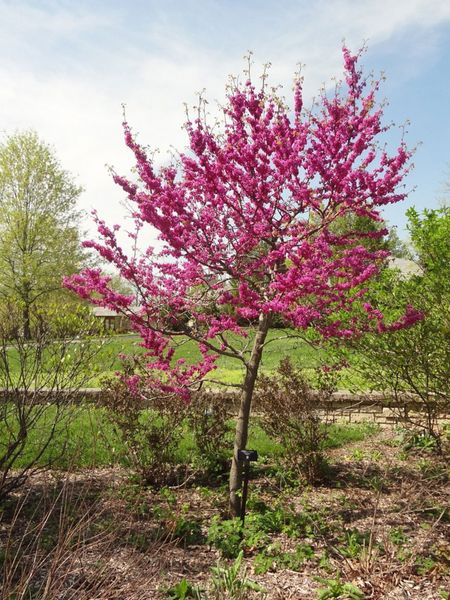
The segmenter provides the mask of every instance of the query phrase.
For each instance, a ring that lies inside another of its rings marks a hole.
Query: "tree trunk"
[[[241,516],[241,493],[243,473],[243,463],[237,459],[238,450],[245,449],[247,443],[249,420],[254,389],[262,354],[265,339],[270,326],[270,316],[261,314],[259,318],[259,323],[246,373],[240,401],[240,406],[236,426],[233,456],[232,461],[229,484],[230,494],[229,500],[231,514],[237,517]]]
[[[28,341],[29,340],[31,340],[31,332],[30,313],[30,309],[28,305],[25,305],[22,312],[23,330],[24,339]]]

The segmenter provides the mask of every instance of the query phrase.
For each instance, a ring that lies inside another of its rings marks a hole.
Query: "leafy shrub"
[[[448,291],[450,287],[450,206],[432,210],[425,209],[420,216],[414,208],[408,209],[409,229],[418,267],[417,272],[408,276],[389,268],[384,269],[378,278],[374,279],[369,286],[368,300],[373,307],[393,320],[403,313],[405,306],[410,305],[424,317],[412,327],[392,331],[379,335],[369,334],[347,341],[351,348],[358,352],[352,354],[355,365],[372,388],[381,391],[388,397],[394,399],[398,414],[404,424],[414,432],[425,432],[429,438],[435,438],[434,448],[440,453],[444,452],[445,433],[443,429],[441,417],[450,411],[450,308]]]
[[[176,464],[176,452],[183,433],[182,425],[186,412],[186,408],[179,398],[172,395],[164,397],[160,396],[146,397],[138,388],[131,392],[126,382],[127,375],[133,371],[130,364],[125,363],[125,377],[105,382],[105,389],[104,400],[108,409],[108,416],[120,435],[125,450],[126,458],[139,476],[142,482],[157,488],[178,481],[179,471]]]
[[[284,359],[280,364],[277,375],[273,377],[261,376],[257,388],[257,397],[258,405],[263,414],[261,421],[261,425],[266,432],[284,447],[284,464],[287,469],[293,469],[310,483],[316,482],[323,474],[325,463],[323,450],[327,436],[327,430],[324,426],[317,407],[319,402],[323,402],[330,397],[335,388],[336,381],[333,375],[333,371],[322,371],[322,375],[319,379],[319,389],[316,391],[312,389],[304,374],[293,366],[289,359]]]
[[[88,338],[81,326],[90,324],[79,320],[77,333],[82,339],[55,340],[43,315],[39,313],[41,326],[31,342],[18,327],[15,314],[0,302],[0,387],[1,391],[0,412],[0,500],[19,487],[26,481],[29,474],[41,468],[48,468],[56,462],[63,463],[71,457],[67,450],[71,443],[68,432],[70,424],[76,419],[80,390],[88,385],[91,374],[85,366],[92,363],[102,344]],[[60,317],[61,327],[65,320]]]
[[[233,401],[233,395],[225,393],[201,391],[193,395],[186,414],[187,422],[194,436],[197,452],[197,463],[211,474],[219,474],[228,470],[233,444],[229,437],[230,429],[229,419]]]

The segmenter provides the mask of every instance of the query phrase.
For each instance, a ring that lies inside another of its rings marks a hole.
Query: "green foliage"
[[[241,548],[243,537],[243,529],[241,520],[239,518],[235,518],[227,520],[222,520],[217,516],[213,516],[209,530],[208,528],[207,542],[217,548],[225,558],[234,558],[238,556]]]
[[[389,538],[391,542],[397,546],[402,546],[409,541],[409,539],[406,535],[403,527],[394,527],[396,528],[391,528],[389,532]]]
[[[280,548],[279,544],[271,544],[255,556],[254,563],[254,570],[256,574],[263,574],[269,571],[274,571],[280,569],[288,569],[294,571],[300,571],[305,561],[313,559],[315,555],[312,545],[302,543],[297,545],[296,549],[292,552],[282,552]]]
[[[363,245],[371,251],[384,250],[391,252],[393,256],[404,258],[410,258],[410,251],[406,244],[399,238],[395,228],[391,227],[386,233],[387,225],[385,221],[377,222],[367,217],[361,216],[354,213],[349,212],[337,218],[331,226],[331,230],[337,234],[343,234],[349,231],[358,232],[358,237],[354,244]]]
[[[426,431],[411,431],[405,430],[403,437],[403,447],[406,451],[417,450],[432,451],[436,450],[437,444],[436,438],[432,436]]]
[[[72,297],[61,286],[62,276],[76,272],[85,263],[86,257],[80,246],[79,224],[81,215],[76,208],[76,203],[82,189],[74,183],[71,176],[62,169],[51,148],[42,142],[34,132],[29,131],[9,136],[0,147],[0,297],[4,302],[14,306],[17,311],[16,325],[27,339],[39,332],[48,301]]]
[[[219,563],[214,567],[211,568],[211,575],[208,584],[208,590],[203,590],[198,587],[191,584],[184,578],[176,585],[167,590],[167,597],[172,600],[183,600],[189,598],[193,598],[199,600],[246,600],[250,592],[256,593],[262,599],[266,597],[266,592],[264,588],[252,580],[247,575],[247,568],[243,564],[243,553],[241,550],[231,565],[224,565]]]
[[[353,600],[364,600],[365,596],[363,592],[355,585],[349,582],[343,582],[339,575],[334,579],[316,578],[319,582],[325,585],[325,587],[319,590],[318,593],[317,600],[326,600],[335,598]]]
[[[258,592],[262,599],[267,595],[264,588],[247,577],[247,569],[242,564],[244,552],[240,551],[233,564],[227,567],[219,564],[211,569],[212,573],[211,581],[213,593],[216,600],[221,600],[224,598],[231,600],[245,600],[248,596],[248,591]]]
[[[370,537],[368,533],[363,533],[355,529],[351,529],[344,532],[341,545],[339,547],[339,552],[345,557],[355,559],[361,557],[362,553],[368,548]]]
[[[167,590],[167,596],[169,600],[185,600],[189,598],[192,598],[196,600],[201,600],[202,596],[201,591],[198,587],[190,584],[184,577],[179,583]]]
[[[249,552],[257,552],[266,548],[270,542],[269,534],[282,533],[292,538],[298,538],[304,536],[313,537],[318,533],[323,534],[328,528],[326,515],[316,510],[306,507],[301,512],[297,512],[279,505],[274,508],[265,510],[261,513],[251,513],[246,516],[244,529],[239,518],[222,520],[218,517],[213,517],[208,533],[208,543],[219,549],[224,557],[233,558],[237,556],[240,550],[244,549]]]
[[[436,561],[430,556],[420,556],[416,558],[414,565],[415,569],[418,575],[423,576],[427,574],[431,571],[436,567]]]
[[[421,216],[413,208],[408,211],[410,232],[418,263],[421,268],[420,273],[407,277],[391,269],[385,269],[381,275],[370,287],[370,303],[391,319],[399,318],[408,304],[423,313],[423,319],[411,327],[382,335],[367,335],[353,344],[358,350],[356,364],[372,387],[383,391],[397,399],[400,405],[402,417],[414,429],[423,431],[436,440],[436,449],[441,451],[443,433],[438,422],[438,413],[448,411],[450,399],[450,304],[449,300],[450,280],[450,208],[446,207],[438,210],[425,210]]]

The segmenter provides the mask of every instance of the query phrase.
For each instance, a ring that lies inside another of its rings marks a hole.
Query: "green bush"
[[[273,377],[261,376],[257,386],[257,403],[262,412],[261,427],[284,448],[283,467],[290,472],[294,471],[312,484],[321,478],[326,468],[324,452],[328,431],[322,422],[322,418],[317,408],[318,404],[325,401],[333,392],[337,381],[333,371],[321,371],[318,390],[313,390],[304,374],[293,366],[289,359],[284,359],[280,364],[277,374]]]

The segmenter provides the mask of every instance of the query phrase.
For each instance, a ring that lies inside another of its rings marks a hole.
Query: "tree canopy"
[[[45,304],[53,293],[62,293],[61,277],[79,270],[83,264],[83,253],[80,244],[80,213],[77,209],[76,204],[82,190],[73,180],[70,174],[61,167],[52,149],[39,139],[38,135],[32,131],[13,134],[0,145],[0,296],[3,301],[19,309],[21,325],[26,338],[32,335],[32,313],[34,309]]]

